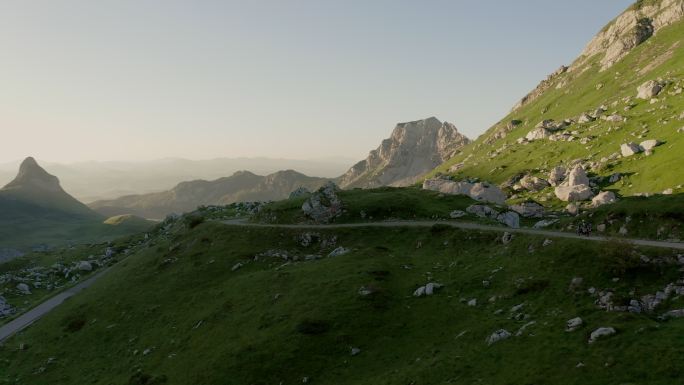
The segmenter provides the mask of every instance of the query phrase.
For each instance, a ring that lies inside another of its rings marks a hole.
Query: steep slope
[[[261,176],[245,171],[237,172],[231,176],[211,181],[200,180],[180,183],[171,190],[155,193],[125,196],[114,200],[101,201],[93,202],[90,207],[103,214],[109,216],[128,214],[132,214],[147,218],[163,218],[170,213],[181,213],[191,211],[202,205],[228,204],[241,201],[267,201],[287,198],[290,193],[301,186],[310,189],[316,189],[325,183],[327,179],[307,176],[292,170],[278,172],[265,176]]]
[[[508,115],[460,153],[436,169],[432,174],[448,174],[458,179],[475,177],[497,183],[508,189],[513,199],[533,199],[551,206],[564,204],[554,195],[553,178],[567,176],[559,166],[567,171],[578,164],[589,172],[589,182],[594,194],[606,189],[622,196],[683,192],[684,174],[680,167],[684,150],[684,42],[684,0],[665,0],[660,1],[639,1],[599,32],[576,61],[568,67],[562,67],[521,100]],[[520,179],[526,175],[542,179],[550,184],[542,183],[530,190],[520,185]]]
[[[517,235],[503,242],[500,234],[434,227],[422,229],[399,228],[321,229],[315,232],[295,229],[234,227],[208,222],[188,229],[183,218],[165,223],[141,245],[138,238],[127,245],[121,244],[117,257],[126,258],[90,288],[65,302],[44,318],[0,346],[0,382],[30,384],[324,384],[589,384],[672,384],[682,377],[684,321],[667,312],[684,307],[684,298],[673,293],[684,289],[677,281],[681,277],[675,253],[661,250],[632,250],[624,245],[557,239],[548,244],[543,237]],[[671,293],[668,300],[639,313],[624,310],[631,301],[655,303],[652,294],[662,290]],[[13,307],[31,297],[10,290],[7,300]],[[443,285],[430,295],[414,296],[431,281]],[[603,326],[616,332],[590,342],[591,334]],[[348,251],[344,255],[325,256],[340,245]],[[623,257],[629,271],[618,270]]]
[[[34,248],[44,249],[48,246],[73,243],[90,242],[106,240],[144,230],[150,227],[150,222],[121,222],[116,226],[103,224],[105,217],[92,210],[63,190],[58,179],[39,166],[35,159],[29,157],[22,162],[16,178],[0,190],[0,260],[4,257],[15,257]]]
[[[32,157],[28,157],[21,164],[17,175],[14,180],[9,183],[0,190],[0,205],[7,211],[3,211],[3,219],[8,219],[13,217],[34,216],[38,217],[49,216],[67,216],[82,219],[98,219],[99,215],[64,191],[60,185],[58,178],[46,172]]]
[[[422,120],[397,124],[390,138],[383,140],[378,148],[370,152],[369,156],[352,167],[340,178],[339,183],[342,188],[352,188],[357,187],[368,188],[382,186],[405,186],[415,183],[420,177],[457,153],[461,147],[470,142],[467,138],[458,132],[453,124],[446,122],[442,123],[434,117]]]

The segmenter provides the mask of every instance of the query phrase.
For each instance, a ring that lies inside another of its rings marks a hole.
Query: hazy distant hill
[[[142,221],[120,221],[110,224],[104,224],[106,217],[89,208],[67,193],[61,186],[58,178],[45,171],[33,158],[29,157],[22,162],[15,178],[0,190],[0,249],[17,249],[25,252],[35,245],[52,245],[69,243],[97,241],[145,229],[150,226],[150,222]],[[1,261],[4,255],[0,255]]]
[[[171,213],[180,213],[194,210],[198,205],[227,204],[240,201],[262,201],[275,200],[287,198],[290,193],[301,186],[311,189],[316,189],[330,179],[311,177],[292,170],[277,172],[266,176],[262,176],[246,171],[237,172],[231,176],[217,179],[212,181],[198,180],[180,183],[171,190],[155,193],[125,196],[116,199],[93,202],[90,207],[102,214],[109,216],[127,214],[133,214],[147,218],[160,219]]]
[[[212,180],[230,175],[241,170],[249,170],[259,175],[267,175],[280,170],[295,169],[307,175],[319,177],[337,177],[347,170],[353,159],[337,158],[330,158],[303,160],[259,158],[223,158],[207,160],[191,160],[175,158],[136,162],[82,162],[67,164],[48,162],[42,162],[44,166],[60,177],[62,185],[75,197],[84,202],[116,198],[126,195],[165,191],[182,182],[201,179]],[[0,164],[0,185],[9,182],[15,175],[19,162]]]

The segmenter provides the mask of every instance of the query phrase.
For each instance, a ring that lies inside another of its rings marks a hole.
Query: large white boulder
[[[628,157],[636,154],[643,151],[643,150],[640,146],[635,143],[631,142],[627,143],[625,143],[621,145],[621,153],[623,157]]]
[[[566,202],[570,202],[583,201],[592,198],[594,194],[588,185],[576,185],[574,186],[557,186],[554,191],[557,198],[561,200]]]
[[[598,194],[592,199],[592,205],[595,207],[601,206],[601,205],[613,203],[617,201],[617,199],[614,193],[610,191],[603,191]]]
[[[576,165],[570,172],[564,183],[565,185],[570,186],[589,185],[589,180],[584,169],[581,165]]]
[[[426,179],[423,184],[423,189],[441,192],[441,193],[453,195],[465,195],[479,201],[494,203],[499,204],[503,204],[507,198],[505,193],[501,189],[496,186],[485,183],[470,183],[466,181],[452,181],[444,179]]]
[[[658,82],[654,80],[651,80],[644,83],[637,88],[637,98],[647,100],[652,98],[658,95],[662,89],[662,85]]]
[[[654,149],[657,146],[661,144],[661,142],[655,139],[651,139],[642,142],[639,144],[640,148],[644,150],[645,151],[650,151]]]

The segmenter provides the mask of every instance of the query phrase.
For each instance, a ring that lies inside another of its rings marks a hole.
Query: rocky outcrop
[[[513,107],[511,112],[515,111],[521,107],[535,100],[554,85],[559,77],[569,70],[567,66],[562,66],[551,74],[547,76],[547,78],[540,82],[536,88],[525,96]]]
[[[318,191],[314,192],[302,205],[302,211],[306,217],[317,223],[327,223],[342,214],[343,203],[337,194],[338,188],[333,182],[328,182],[325,186],[321,187]]]
[[[645,5],[640,3],[635,4],[619,16],[592,39],[583,51],[580,58],[571,66],[571,70],[581,67],[591,58],[596,55],[603,55],[599,61],[602,71],[609,68],[623,58],[634,48],[648,39],[662,28],[674,23],[684,17],[684,0],[662,0]]]
[[[382,186],[405,186],[415,183],[425,174],[452,157],[465,145],[469,143],[469,139],[459,133],[453,124],[431,117],[427,119],[405,123],[401,123],[397,125],[388,139],[383,140],[380,146],[371,152],[366,159],[359,162],[349,169],[339,180],[339,185],[343,188],[352,188],[356,187],[367,188]]]
[[[426,179],[423,184],[423,189],[440,192],[445,194],[456,195],[466,195],[478,201],[494,203],[499,204],[503,204],[507,198],[505,193],[501,189],[496,186],[481,182],[473,183],[465,181],[455,181],[437,178],[439,179]]]

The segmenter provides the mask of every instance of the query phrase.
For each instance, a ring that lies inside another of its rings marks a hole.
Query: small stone
[[[589,343],[593,343],[597,340],[603,338],[616,334],[616,330],[614,328],[610,327],[600,327],[592,332],[590,336]]]
[[[350,352],[351,354],[351,356],[356,356],[356,355],[360,354],[361,350],[361,349],[354,347],[352,347]]]
[[[580,317],[576,317],[571,319],[566,322],[566,332],[571,332],[576,330],[582,326],[583,322],[583,321]]]
[[[469,300],[467,303],[467,305],[472,307],[477,306],[477,299],[476,298]]]
[[[493,344],[511,337],[511,333],[504,329],[500,329],[491,334],[486,340],[487,344],[491,346]]]

